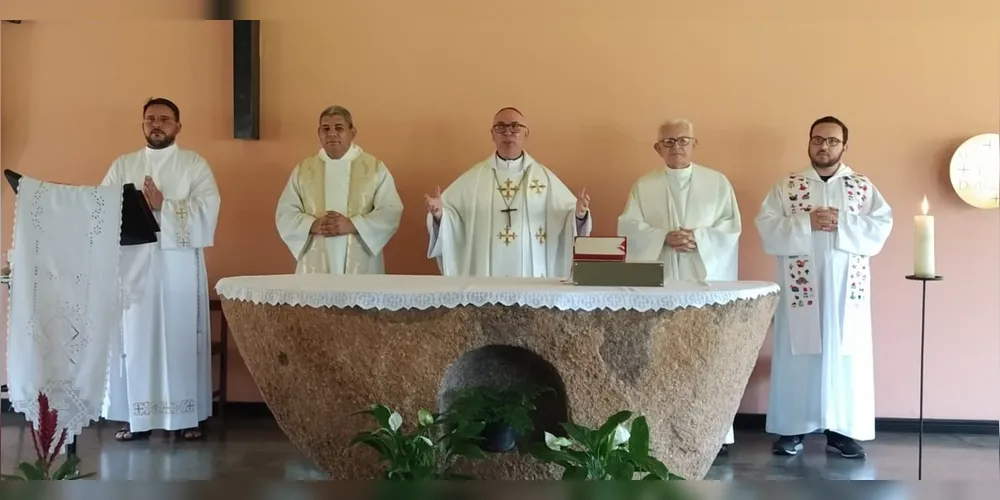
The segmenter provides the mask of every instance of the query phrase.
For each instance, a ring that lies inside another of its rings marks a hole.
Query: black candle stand
[[[920,359],[919,406],[918,468],[918,480],[922,480],[922,447],[924,431],[924,375],[925,353],[925,337],[927,282],[942,281],[942,276],[925,277],[913,275],[909,275],[905,277],[907,280],[920,281],[922,285],[921,304],[922,302],[921,313]]]

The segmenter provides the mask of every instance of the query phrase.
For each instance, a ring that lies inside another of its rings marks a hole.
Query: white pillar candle
[[[925,195],[921,205],[922,215],[915,216],[915,248],[914,275],[918,277],[927,278],[935,278],[934,217],[927,215],[929,208],[928,202]]]

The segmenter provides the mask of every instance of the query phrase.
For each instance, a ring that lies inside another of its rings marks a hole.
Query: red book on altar
[[[627,251],[627,237],[585,237],[577,236],[574,241],[573,260],[580,261],[625,262]]]

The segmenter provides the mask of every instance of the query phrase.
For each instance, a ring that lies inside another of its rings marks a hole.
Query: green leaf
[[[616,464],[607,468],[612,480],[622,480],[631,481],[636,471],[636,469],[633,463],[625,461]]]
[[[394,455],[393,451],[394,447],[394,442],[386,436],[369,433],[363,433],[354,436],[347,445],[350,447],[359,444],[363,444],[372,448],[385,458],[392,458]]]
[[[616,428],[628,420],[632,416],[632,412],[628,411],[621,411],[608,418],[608,419],[599,429],[597,433],[598,439],[603,442],[607,437],[612,436]]]
[[[61,466],[56,471],[52,476],[52,480],[63,480],[69,476],[78,473],[78,466],[80,462],[79,458],[75,456],[68,456]]]
[[[27,462],[22,462],[18,467],[22,474],[25,480],[33,481],[34,480],[45,480],[44,473],[43,469],[37,467]]]
[[[561,425],[571,439],[581,446],[588,449],[593,449],[594,447],[593,437],[594,431],[585,427],[568,422]]]
[[[374,416],[380,427],[387,429],[392,429],[389,421],[390,417],[394,412],[389,408],[386,405],[376,404],[371,407],[368,413]]]
[[[651,456],[647,456],[635,462],[643,469],[653,475],[662,480],[667,480],[671,474],[666,466],[661,461],[656,458]]]
[[[628,445],[631,456],[635,458],[641,458],[648,457],[650,448],[649,443],[649,429],[647,421],[644,416],[640,416],[633,421],[631,427],[631,434]]]
[[[96,476],[98,474],[96,473],[87,473],[85,474],[77,474],[73,476],[66,478],[68,480],[78,480]]]
[[[479,421],[468,421],[460,423],[455,431],[454,430],[456,436],[462,438],[473,438],[479,436],[485,428],[486,422],[481,420]]]
[[[684,477],[671,473],[669,473],[668,476],[668,480],[675,481],[680,480],[682,481],[687,480]]]
[[[480,447],[473,443],[459,443],[452,446],[452,450],[453,454],[474,459],[486,459],[486,456]]]
[[[565,468],[564,472],[561,478],[563,480],[585,480],[589,477],[586,468],[570,466]]]

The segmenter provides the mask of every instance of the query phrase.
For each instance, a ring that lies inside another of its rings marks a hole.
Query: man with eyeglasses
[[[893,227],[892,210],[869,178],[854,171],[841,160],[848,147],[848,127],[836,117],[828,116],[816,120],[810,128],[808,152],[812,166],[787,176],[770,190],[755,221],[766,253],[778,259],[778,283],[783,287],[774,324],[774,345],[771,365],[770,396],[766,430],[779,436],[773,447],[774,454],[793,456],[803,449],[804,435],[822,430],[826,436],[827,450],[847,458],[863,458],[867,455],[858,441],[874,440],[874,388],[872,343],[870,258],[880,253]]]
[[[203,249],[213,246],[221,199],[212,171],[207,161],[196,152],[178,147],[175,139],[182,129],[178,105],[163,97],[148,100],[142,110],[146,148],[117,158],[103,181],[103,185],[123,185],[129,183],[141,188],[161,228],[156,243],[122,247],[122,279],[125,298],[121,344],[113,345],[107,395],[102,413],[104,419],[128,423],[115,436],[117,440],[126,441],[148,438],[151,430],[160,429],[179,432],[185,440],[201,439],[200,423],[210,417],[212,412],[211,339],[209,315],[209,294]]]
[[[738,279],[738,248],[742,227],[740,214],[734,190],[724,174],[693,162],[692,158],[697,141],[692,122],[682,119],[668,120],[660,126],[654,148],[665,165],[641,177],[632,187],[624,210],[618,220],[618,234],[627,238],[628,260],[664,262],[665,280],[713,281],[734,281]],[[719,453],[727,454],[729,445],[734,443],[733,429],[729,428]]]
[[[324,109],[320,114],[317,132],[321,149],[298,164],[291,174],[278,202],[275,218],[279,235],[297,261],[295,273],[340,274],[381,274],[385,273],[383,250],[398,229],[403,209],[393,178],[386,165],[354,142],[357,132],[352,114],[344,107],[335,105]]]
[[[524,149],[529,133],[523,114],[514,108],[503,108],[495,115],[491,129],[495,150],[493,154],[464,173],[443,192],[438,188],[434,195],[425,196],[429,237],[428,258],[436,259],[442,274],[446,276],[564,277],[569,276],[575,235],[590,235],[592,222],[589,206],[589,198],[584,189],[577,198],[551,171],[528,154]]]

